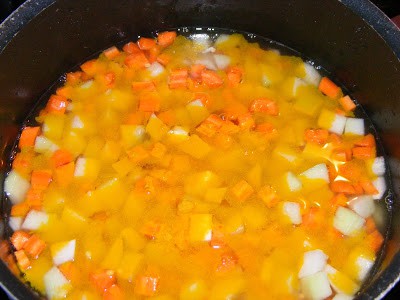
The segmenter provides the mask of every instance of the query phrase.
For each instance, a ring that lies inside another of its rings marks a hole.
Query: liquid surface
[[[64,86],[58,89],[35,119],[41,127],[29,126],[23,130],[13,168],[6,181],[6,191],[13,204],[10,225],[15,232],[11,239],[21,269],[32,286],[50,298],[89,299],[296,299],[321,299],[354,295],[368,274],[383,240],[372,217],[376,203],[385,191],[383,157],[377,157],[375,138],[368,132],[365,120],[354,116],[355,105],[336,85],[299,57],[281,54],[276,50],[264,50],[239,34],[225,35],[189,34],[188,38],[165,33],[156,39],[141,38],[137,43],[128,43],[120,50],[111,47],[95,59],[83,64],[80,71],[67,74]]]

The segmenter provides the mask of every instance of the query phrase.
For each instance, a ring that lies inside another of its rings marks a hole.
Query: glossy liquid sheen
[[[58,114],[44,109],[36,119],[42,128],[40,134],[56,145],[48,148],[24,147],[17,156],[31,156],[31,163],[27,169],[13,169],[29,182],[32,170],[50,170],[51,182],[42,192],[39,205],[31,205],[23,212],[12,213],[12,217],[24,219],[31,210],[45,212],[49,219],[36,230],[26,230],[29,234],[36,233],[47,245],[37,258],[31,258],[23,277],[38,291],[72,299],[145,299],[292,299],[317,297],[313,289],[327,281],[330,292],[326,297],[345,294],[351,297],[357,292],[369,268],[360,268],[360,259],[368,266],[373,264],[380,245],[370,234],[376,232],[372,217],[363,218],[361,226],[347,235],[333,226],[339,205],[350,211],[350,202],[366,192],[340,194],[342,202],[338,203],[338,193],[331,189],[332,181],[342,180],[356,184],[375,181],[377,176],[371,168],[375,157],[363,158],[352,157],[346,161],[338,161],[333,154],[339,148],[352,149],[364,136],[354,134],[330,135],[326,141],[321,144],[305,140],[305,132],[309,129],[330,128],[332,113],[354,118],[353,112],[344,111],[338,101],[342,94],[333,99],[318,91],[318,83],[309,78],[305,64],[300,57],[280,54],[277,50],[264,50],[239,34],[216,36],[194,34],[186,38],[179,35],[171,46],[160,49],[170,60],[159,65],[153,64],[150,50],[144,50],[151,66],[126,65],[128,53],[122,51],[111,59],[102,54],[85,70],[86,74],[76,79],[67,76],[65,84],[57,93],[68,98],[66,113]],[[304,253],[320,249],[326,257],[326,263],[306,276],[299,275],[306,261]],[[57,268],[68,282],[56,292],[43,279],[51,268]],[[65,149],[74,157],[61,172],[51,162],[56,149]],[[75,241],[73,260],[57,265],[53,257],[71,240]],[[222,80],[222,84],[211,83],[192,67],[201,64]],[[278,107],[278,112],[265,111],[254,104],[256,99],[266,99]],[[315,166],[322,166],[323,171],[316,178],[303,172]],[[96,274],[108,274],[111,283],[101,284]],[[153,82],[154,86],[146,87],[132,86],[133,82]],[[241,79],[237,83],[230,78],[235,66]],[[176,79],[177,70],[186,70],[185,80]],[[218,119],[218,124],[210,123],[210,114]],[[323,111],[331,112],[326,119],[320,119]],[[153,105],[148,108],[148,98]]]

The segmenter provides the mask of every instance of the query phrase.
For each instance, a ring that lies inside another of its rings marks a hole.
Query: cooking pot
[[[387,155],[390,171],[388,178],[392,184],[385,197],[380,203],[381,208],[386,211],[387,221],[383,229],[386,241],[381,257],[357,298],[362,299],[381,299],[400,280],[400,209],[396,206],[400,190],[400,32],[386,16],[367,0],[288,0],[284,1],[266,0],[120,0],[40,0],[28,0],[0,26],[0,141],[1,163],[0,188],[3,189],[3,179],[8,167],[13,143],[24,118],[38,99],[62,74],[98,51],[141,34],[145,35],[153,31],[184,26],[228,28],[255,33],[280,42],[298,51],[326,69],[340,82],[348,88],[348,93],[362,104],[376,127]],[[14,299],[30,299],[39,297],[12,274],[17,272],[8,254],[6,239],[8,231],[4,224],[1,233],[3,241],[0,245],[0,284]],[[10,207],[7,199],[2,197],[2,220],[6,222]]]

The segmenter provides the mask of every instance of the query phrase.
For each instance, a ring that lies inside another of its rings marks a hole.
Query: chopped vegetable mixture
[[[163,299],[351,299],[367,276],[383,241],[373,218],[376,203],[385,193],[385,160],[377,155],[375,138],[367,129],[363,118],[355,117],[356,103],[329,78],[321,76],[315,68],[298,57],[281,55],[277,50],[264,50],[239,34],[221,35],[216,39],[189,39],[172,32],[160,32],[156,38],[141,37],[138,41],[125,44],[122,49],[113,46],[80,66],[80,70],[66,74],[65,84],[54,93],[36,118],[38,126],[26,126],[22,130],[16,155],[5,183],[5,190],[13,205],[9,224],[13,231],[11,239],[16,259],[26,281],[49,299]]]

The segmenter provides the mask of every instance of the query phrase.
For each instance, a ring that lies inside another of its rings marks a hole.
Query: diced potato
[[[115,270],[119,267],[121,262],[124,251],[124,245],[123,240],[122,238],[118,238],[110,245],[112,246],[108,249],[107,254],[102,262],[102,267],[106,269]]]
[[[74,175],[77,179],[94,180],[97,178],[100,170],[100,164],[98,160],[90,158],[80,157],[76,160]]]
[[[319,126],[332,132],[337,134],[342,135],[345,128],[345,126],[347,118],[341,115],[337,114],[330,110],[324,109],[323,109],[318,119],[318,126]]]
[[[35,143],[34,148],[35,152],[44,154],[45,153],[52,153],[57,150],[59,149],[58,145],[46,137],[42,135],[40,135],[35,139]]]
[[[204,171],[202,172],[198,172],[191,175],[185,180],[185,192],[191,195],[195,195],[200,196],[204,195],[204,192],[211,188],[216,188],[220,186],[221,184],[221,179],[214,172],[210,171]]]
[[[229,216],[224,223],[224,228],[228,233],[233,234],[239,234],[244,232],[245,228],[245,226],[243,218],[241,214],[237,212],[229,215]]]
[[[310,251],[304,253],[303,264],[299,272],[299,278],[302,278],[316,273],[324,270],[328,257],[322,250],[318,249]]]
[[[328,183],[329,183],[329,175],[327,167],[325,163],[321,163],[323,164],[318,164],[308,169],[300,174],[302,176],[303,176],[308,179],[317,180],[322,180]]]
[[[299,203],[293,202],[284,202],[282,205],[282,213],[289,218],[290,222],[295,225],[298,225],[302,223],[302,219],[300,211],[300,207]]]
[[[210,300],[229,299],[233,299],[237,297],[244,292],[246,285],[246,280],[241,276],[237,275],[230,277],[224,278],[214,281],[214,284],[211,290]]]
[[[50,249],[54,264],[56,265],[60,265],[66,262],[73,261],[75,256],[76,239],[68,241],[67,241],[55,243],[56,244],[51,245]]]
[[[146,126],[146,131],[153,140],[158,141],[168,132],[168,128],[158,117],[153,114],[152,114]]]
[[[146,131],[145,127],[142,125],[121,125],[120,128],[122,143],[125,148],[129,148],[138,144],[144,140]]]
[[[212,237],[212,215],[210,214],[192,214],[191,216],[190,214],[189,235],[188,237],[191,242],[199,242],[210,241]]]
[[[4,185],[4,190],[7,195],[9,198],[12,204],[17,204],[23,201],[27,192],[29,191],[30,185],[29,181],[24,178],[15,171],[13,170],[12,169],[5,180]]]
[[[52,267],[44,276],[44,282],[47,296],[51,299],[58,299],[66,297],[66,296],[72,287],[68,280],[65,277],[57,267]]]
[[[322,95],[313,87],[305,85],[302,85],[297,88],[296,96],[294,106],[296,110],[304,114],[311,116],[316,116],[320,109],[322,105],[324,100]]]
[[[125,252],[122,257],[120,261],[120,263],[117,269],[117,274],[122,278],[129,281],[132,281],[135,277],[144,263],[144,254],[140,253],[130,252]]]
[[[67,207],[64,207],[64,208],[61,215],[61,220],[66,224],[67,224],[69,229],[77,233],[83,230],[87,224],[88,220],[83,216],[76,211],[71,208]]]
[[[209,113],[207,109],[200,100],[195,100],[186,105],[186,109],[188,110],[192,123],[193,126],[196,126],[206,119],[208,117]]]
[[[211,147],[198,136],[194,134],[193,134],[186,140],[182,142],[179,146],[180,149],[184,152],[190,155],[195,158],[199,159],[203,158],[211,151]]]
[[[182,300],[201,300],[206,299],[207,293],[208,293],[208,289],[207,285],[205,281],[201,279],[197,279],[199,280],[192,280],[183,284],[180,290],[179,299]]]
[[[227,189],[226,187],[216,188],[211,187],[207,189],[204,198],[204,200],[208,202],[220,204],[224,198],[227,191]]]
[[[298,179],[296,175],[295,175],[291,172],[287,172],[285,176],[285,181],[289,191],[294,192],[299,191],[302,187],[301,181]]]
[[[43,135],[52,140],[56,140],[56,141],[61,139],[63,133],[65,120],[64,116],[54,115],[55,114],[50,114],[45,117],[42,127],[42,129]]]
[[[121,232],[121,236],[123,240],[124,244],[125,247],[130,251],[138,251],[142,250],[145,246],[146,242],[145,238],[136,231],[131,227],[126,227],[128,228],[124,228]]]

